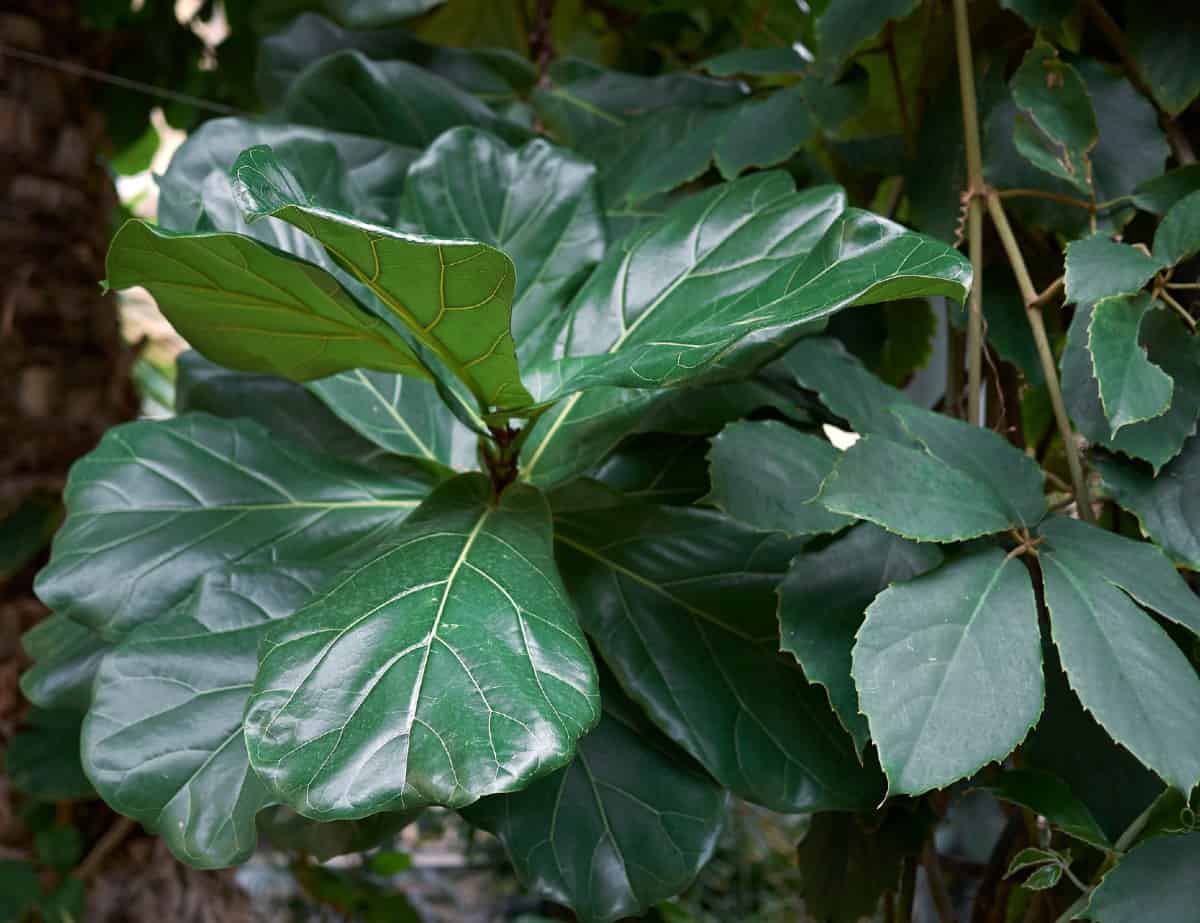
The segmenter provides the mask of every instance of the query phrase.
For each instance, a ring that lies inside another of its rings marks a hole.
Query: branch
[[[1094,521],[1090,496],[1079,450],[1066,410],[1057,373],[1057,367],[1045,328],[1041,311],[1042,297],[1034,286],[1020,248],[999,197],[994,192],[987,195],[988,209],[1017,281],[1026,309],[1026,314],[1033,333],[1059,433],[1063,441],[1080,516],[1087,522]],[[1049,298],[1056,287],[1053,283],[1044,294]]]
[[[127,817],[119,817],[114,823],[104,834],[92,850],[72,873],[73,877],[85,882],[95,875],[100,869],[107,858],[136,828],[136,822]]]
[[[946,889],[944,878],[935,845],[931,841],[926,843],[921,859],[922,865],[926,873],[926,878],[940,923],[956,923],[956,918],[950,898]]]

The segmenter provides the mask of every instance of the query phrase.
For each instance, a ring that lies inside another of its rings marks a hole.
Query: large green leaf
[[[298,13],[311,9],[317,9],[348,28],[365,30],[380,29],[425,13],[442,4],[445,0],[259,0],[254,11],[255,17],[251,22],[266,33],[270,32]]]
[[[109,805],[162,836],[173,853],[184,862],[202,868],[218,868],[246,861],[256,848],[255,817],[272,798],[249,766],[241,721],[257,668],[256,647],[272,621],[287,616],[310,599],[321,581],[322,574],[248,566],[213,572],[203,577],[190,596],[160,618],[133,631],[106,658],[95,681],[93,702],[83,729],[82,750],[86,772]]]
[[[1095,458],[1092,465],[1102,476],[1105,489],[1124,507],[1136,515],[1143,531],[1148,536],[1179,564],[1193,570],[1200,570],[1200,438],[1193,437],[1186,442],[1182,452],[1155,476],[1138,464],[1111,458]]]
[[[996,798],[1028,808],[1065,833],[1100,850],[1110,850],[1111,843],[1085,804],[1078,799],[1064,781],[1051,773],[1041,770],[1021,768],[1004,771],[986,787]]]
[[[1156,230],[1153,243],[1153,256],[1165,266],[1173,265],[1189,259],[1200,251],[1200,190],[1183,197],[1170,208]]]
[[[861,752],[869,741],[868,723],[860,710],[858,694],[851,675],[853,640],[874,597],[894,582],[908,580],[934,568],[944,560],[938,546],[907,541],[869,523],[862,523],[820,550],[803,552],[795,558],[779,589],[779,618],[782,650],[793,653],[810,681],[824,686],[835,711]]]
[[[1074,241],[1068,245],[1066,253],[1066,296],[1068,301],[1083,304],[1092,304],[1114,296],[1135,294],[1162,268],[1158,260],[1129,245],[1116,242],[1101,234]]]
[[[428,377],[429,373],[403,338],[362,306],[325,270],[240,235],[215,233],[183,234],[161,230],[143,220],[132,220],[123,225],[112,241],[107,261],[108,285],[116,290],[143,285],[156,299],[160,308],[184,338],[208,358],[230,368],[306,381],[357,367]]]
[[[1150,178],[1138,185],[1132,197],[1132,201],[1138,208],[1156,215],[1164,215],[1177,202],[1187,195],[1200,189],[1200,162],[1181,166]]]
[[[1148,919],[1147,913],[1152,911],[1154,923],[1190,923],[1200,903],[1200,877],[1195,874],[1200,858],[1200,831],[1180,835],[1155,837],[1134,849],[1112,870],[1106,874],[1099,886],[1091,895],[1087,908],[1081,916],[1102,923],[1140,923]]]
[[[1152,419],[1127,425],[1112,437],[1109,421],[1105,415],[1087,346],[1087,334],[1092,309],[1080,304],[1072,320],[1062,358],[1062,385],[1067,408],[1073,421],[1085,437],[1114,451],[1149,461],[1157,471],[1178,453],[1187,439],[1195,432],[1197,417],[1200,412],[1200,340],[1187,335],[1179,320],[1166,309],[1151,310],[1142,319],[1139,342],[1147,349],[1148,360],[1172,377],[1175,383],[1171,408],[1165,413]]]
[[[1041,715],[1044,689],[1036,602],[1024,565],[997,549],[977,549],[927,574],[883,590],[868,609],[853,650],[853,675],[891,793],[919,794],[971,775],[987,763],[1004,759],[1025,737]]]
[[[1200,14],[1190,0],[1166,0],[1150,6],[1127,0],[1123,5],[1128,20],[1127,33],[1130,54],[1159,104],[1172,116],[1179,116],[1200,94],[1200,76],[1194,64],[1200,55]]]
[[[815,501],[823,480],[833,468],[839,452],[828,442],[778,421],[742,422],[732,423],[713,439],[709,459],[712,490],[706,500],[734,518],[758,529],[799,535],[835,532],[849,524],[852,518],[830,512]]]
[[[1055,516],[1039,530],[1045,538],[1040,560],[1053,637],[1067,677],[1084,705],[1113,738],[1179,791],[1188,792],[1200,781],[1200,726],[1189,717],[1200,712],[1200,677],[1170,636],[1117,586],[1127,589],[1138,601],[1196,629],[1200,622],[1195,616],[1200,603],[1193,595],[1189,609],[1181,609],[1145,592],[1153,572],[1142,571],[1143,560],[1124,558],[1124,573],[1114,574],[1115,550],[1105,533],[1093,526]],[[1176,575],[1179,593],[1191,594]],[[1160,566],[1171,567],[1159,553]],[[1137,543],[1123,540],[1125,545],[1136,547]]]
[[[504,253],[486,244],[415,236],[367,223],[311,204],[290,173],[277,161],[269,148],[262,147],[246,150],[235,164],[235,188],[245,212],[252,220],[269,216],[289,222],[320,242],[334,262],[379,299],[383,315],[412,335],[462,380],[483,406],[516,407],[530,400],[520,381],[510,323],[514,276],[514,265]]]
[[[744,798],[781,811],[858,809],[877,802],[877,775],[860,767],[852,741],[839,725],[822,691],[778,655],[775,589],[798,545],[794,540],[759,533],[708,510],[638,504],[588,490],[570,493],[555,509],[558,556],[567,586],[579,605],[582,622],[623,687],[644,708],[657,725],[701,763],[722,784]]]
[[[69,515],[55,539],[52,557],[35,584],[39,597],[51,608],[91,627],[107,638],[117,639],[137,625],[157,617],[182,599],[198,577],[217,566],[239,562],[311,561],[333,569],[363,558],[417,505],[430,487],[428,474],[386,474],[290,447],[250,420],[224,420],[204,414],[191,414],[163,422],[134,422],[109,430],[95,450],[74,465],[64,495]]]
[[[36,706],[49,711],[71,711],[81,715],[90,705],[93,680],[103,658],[112,648],[112,644],[87,627],[63,615],[53,613],[24,634],[21,640],[25,651],[33,663],[20,677],[20,688],[25,697]]]
[[[842,0],[827,4],[816,21],[816,34],[821,62],[830,70],[837,70],[861,46],[880,33],[890,21],[903,18],[911,13],[918,5],[921,0]]]
[[[252,765],[271,791],[313,819],[355,818],[381,810],[408,810],[430,804],[462,807],[484,795],[515,790],[570,761],[576,740],[599,719],[599,703],[594,664],[553,565],[549,509],[539,492],[527,486],[511,486],[497,501],[485,476],[467,473],[439,487],[380,553],[270,632],[261,647],[259,672],[246,714],[246,737]]]
[[[1139,341],[1139,333],[1144,316],[1155,306],[1153,296],[1145,293],[1138,296],[1109,298],[1097,304],[1093,310],[1089,328],[1088,345],[1101,401],[1113,435],[1124,426],[1157,417],[1169,410],[1174,389],[1174,380],[1148,359],[1145,349]]]
[[[696,501],[709,492],[710,486],[708,463],[705,454],[709,446],[708,441],[702,437],[649,432],[636,434],[627,439],[591,473],[592,477],[627,496],[644,502],[687,505]]]
[[[347,50],[315,60],[292,81],[278,109],[279,116],[288,121],[337,132],[363,134],[404,146],[424,148],[446,130],[459,125],[472,125],[487,129],[516,144],[528,139],[529,131],[494,114],[485,104],[429,70],[403,60],[374,61],[357,51]]]
[[[1092,184],[1091,165],[1087,156],[1099,139],[1094,111],[1083,80],[1071,65],[1061,60],[1053,46],[1040,40],[1025,56],[1011,83],[1014,103],[1033,120],[1024,131],[1020,121],[1014,140],[1019,151],[1039,167],[1070,182],[1085,194],[1090,195]]]
[[[441,135],[408,171],[401,217],[423,233],[443,238],[476,240],[503,250],[515,264],[516,285],[513,297],[513,333],[523,356],[535,345],[530,335],[555,317],[605,251],[606,233],[596,188],[594,166],[538,138],[517,149],[475,128],[458,128]]]
[[[551,899],[571,907],[584,923],[605,923],[640,914],[685,888],[712,854],[725,814],[727,795],[685,755],[647,722],[616,688],[604,688],[604,713],[599,725],[580,741],[575,758],[567,767],[515,793],[487,798],[466,810],[467,819],[497,835],[505,845],[521,878]]]

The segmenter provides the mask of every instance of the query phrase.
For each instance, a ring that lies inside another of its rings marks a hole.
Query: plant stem
[[[917,863],[912,856],[904,857],[902,870],[901,885],[896,904],[895,923],[911,923],[913,906],[915,901]]]
[[[980,424],[980,398],[982,371],[983,316],[982,311],[982,197],[984,188],[977,102],[966,0],[954,0],[954,13],[958,69],[968,181],[967,224],[968,249],[973,275],[972,287],[969,296],[966,354],[967,368],[967,420],[973,424]]]
[[[1059,193],[1029,188],[1014,188],[996,192],[1002,198],[1039,198],[1079,208],[1091,212],[1097,207],[1087,200]]]
[[[1033,283],[1014,233],[998,196],[992,193],[987,196],[989,213],[1010,262],[1026,307],[1026,313],[1035,341],[1058,429],[1064,445],[1080,517],[1088,522],[1094,521],[1090,496],[1079,450],[1066,410],[1058,377],[1056,363],[1046,331],[1039,301],[1040,296]]]
[[[888,21],[886,28],[885,48],[897,101],[905,147],[910,157],[916,155],[916,141],[912,123],[908,108],[907,100],[895,45],[894,30],[894,22]]]
[[[921,861],[926,873],[926,877],[940,923],[956,923],[956,918],[950,898],[946,889],[944,878],[936,849],[932,841],[926,843],[922,854]]]
[[[1192,283],[1165,283],[1167,288],[1182,290],[1200,290],[1200,282],[1196,282]]]
[[[1192,331],[1197,330],[1197,322],[1181,304],[1164,289],[1159,289],[1156,294],[1161,298],[1182,318]]]

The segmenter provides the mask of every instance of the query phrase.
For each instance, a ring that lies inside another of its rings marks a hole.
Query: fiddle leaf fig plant
[[[217,119],[190,136],[161,180],[160,221],[130,220],[112,237],[107,286],[145,288],[192,349],[178,359],[174,416],[117,426],[71,471],[64,520],[35,590],[54,615],[27,636],[26,696],[81,723],[82,770],[101,798],[161,837],[180,860],[208,869],[244,862],[273,830],[333,853],[370,848],[429,807],[449,808],[502,841],[520,878],[588,923],[636,917],[686,891],[719,846],[734,803],[808,817],[797,898],[823,920],[909,919],[918,878],[944,922],[974,907],[975,918],[1128,920],[1135,896],[1162,889],[1167,923],[1191,918],[1161,867],[1195,851],[1181,824],[1200,779],[1200,601],[1187,570],[1198,567],[1200,360],[1195,314],[1200,176],[1162,138],[1180,136],[1178,85],[1168,114],[1142,94],[1146,75],[1101,66],[1069,3],[988,6],[1016,40],[978,67],[968,3],[833,1],[769,20],[768,38],[712,3],[711,54],[691,72],[630,73],[555,53],[441,47],[426,40],[433,18],[359,32],[307,12],[264,44],[259,68],[269,119]],[[1003,831],[972,861],[940,866],[969,800],[985,799]],[[923,47],[948,47],[953,32],[960,69],[926,68]],[[1120,139],[1135,123],[1150,134],[1138,151]],[[1009,870],[1037,866],[1021,886]]]

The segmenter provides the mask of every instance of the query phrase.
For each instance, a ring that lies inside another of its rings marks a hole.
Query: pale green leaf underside
[[[252,765],[273,794],[314,819],[350,819],[383,810],[408,810],[434,803],[460,808],[485,795],[515,790],[570,761],[576,742],[600,717],[595,668],[553,564],[548,506],[536,489],[512,486],[495,502],[486,477],[467,473],[439,487],[378,556],[352,572],[269,634],[260,652],[260,667],[246,715],[246,737]]]

